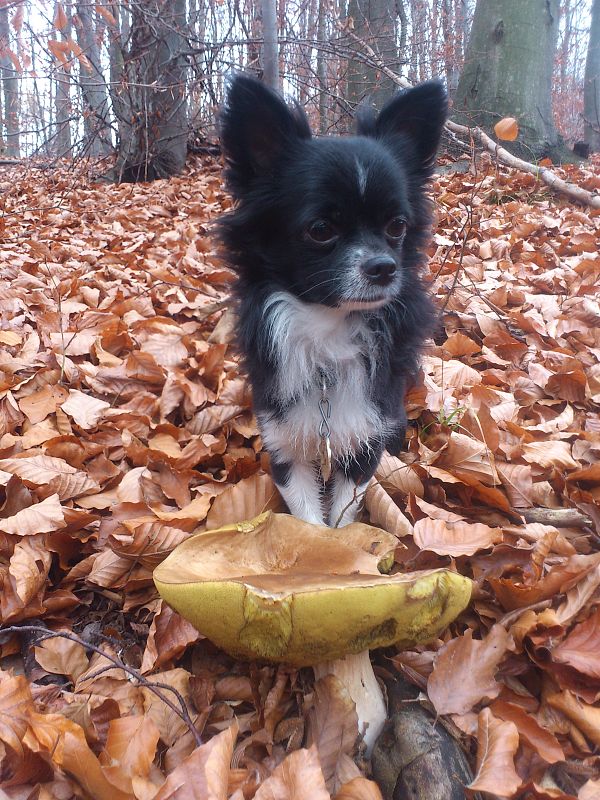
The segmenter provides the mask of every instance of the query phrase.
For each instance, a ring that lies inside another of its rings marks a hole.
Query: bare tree
[[[72,112],[70,94],[70,75],[66,66],[59,62],[56,71],[55,110],[56,133],[54,140],[54,150],[60,157],[70,157],[72,145],[71,139],[70,120]],[[71,12],[70,3],[66,3],[66,8],[57,0],[55,5],[54,26],[60,33],[64,42],[71,36]]]
[[[96,34],[95,18],[92,4],[87,0],[78,0],[76,7],[77,12],[74,21],[78,42],[84,56],[79,61],[79,81],[85,105],[84,120],[84,129],[86,137],[86,146],[90,155],[101,155],[110,152],[112,148],[110,136],[108,92],[101,66],[98,38]]]
[[[396,40],[396,4],[391,0],[349,0],[348,11],[357,39],[353,40],[352,48],[361,51],[361,41],[368,45],[387,66],[394,71],[398,72],[398,52]],[[348,72],[348,101],[355,105],[366,99],[377,108],[381,108],[396,91],[396,87],[392,80],[374,64],[370,64],[362,58],[355,58],[350,61]]]
[[[4,97],[4,121],[6,132],[5,146],[7,155],[12,158],[19,158],[20,152],[19,119],[19,73],[17,68],[16,57],[10,47],[10,33],[8,11],[8,5],[0,6],[0,72],[2,79],[2,86]]]
[[[277,23],[277,9],[276,0],[261,0],[263,32],[263,78],[265,83],[276,91],[279,87],[279,77]]]
[[[511,116],[517,118],[520,130],[519,141],[513,148],[530,159],[558,152],[559,138],[554,125],[552,109],[552,77],[558,27],[558,0],[477,0],[470,39],[454,102],[454,117],[465,124],[476,123],[488,129],[502,117]]]
[[[131,3],[131,46],[125,57],[119,107],[114,109],[119,118],[121,132],[116,169],[117,180],[142,181],[167,177],[180,171],[184,167],[187,150],[188,127],[186,101],[187,59],[190,49],[186,39],[187,25],[185,0],[139,0]]]
[[[584,88],[584,138],[591,151],[596,152],[600,151],[600,0],[593,0],[590,32],[585,71]]]

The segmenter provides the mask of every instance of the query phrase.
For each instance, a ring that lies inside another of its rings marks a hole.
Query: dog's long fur
[[[407,383],[416,370],[420,346],[432,330],[434,311],[419,274],[430,225],[430,208],[425,192],[448,108],[442,84],[434,80],[397,95],[377,116],[365,112],[359,120],[357,136],[313,138],[305,115],[299,107],[288,107],[279,96],[254,79],[240,75],[232,80],[221,121],[221,139],[227,165],[226,178],[237,205],[221,222],[221,234],[231,263],[237,271],[238,339],[253,389],[255,410],[276,482],[292,514],[317,524],[346,524],[355,517],[364,487],[373,474],[384,448],[397,453],[404,438],[406,419],[403,402]],[[324,494],[318,468],[320,409],[323,385],[331,408],[330,427],[334,470],[328,491]]]

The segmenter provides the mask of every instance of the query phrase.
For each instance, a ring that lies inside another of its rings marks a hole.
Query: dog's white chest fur
[[[331,410],[329,422],[331,447],[334,456],[342,457],[370,439],[382,435],[385,426],[380,414],[370,399],[369,387],[375,371],[377,351],[374,335],[362,316],[315,304],[304,303],[287,292],[279,292],[270,299],[265,310],[265,322],[268,326],[272,355],[277,364],[276,401],[282,413],[258,415],[267,449],[286,460],[315,458],[318,450],[321,415],[319,404],[322,394],[323,376],[327,376],[327,396]]]

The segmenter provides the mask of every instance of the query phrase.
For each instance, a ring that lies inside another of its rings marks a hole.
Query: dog
[[[220,235],[230,264],[236,272],[237,339],[253,391],[254,410],[276,484],[292,515],[318,525],[344,526],[356,518],[364,491],[385,449],[396,454],[403,445],[407,420],[404,405],[405,389],[417,370],[420,349],[434,327],[434,307],[420,276],[431,225],[431,210],[426,191],[447,114],[447,97],[441,81],[433,80],[396,94],[378,114],[366,108],[359,114],[355,136],[313,137],[306,114],[252,77],[240,73],[231,80],[219,125],[227,185],[236,203],[220,222]]]

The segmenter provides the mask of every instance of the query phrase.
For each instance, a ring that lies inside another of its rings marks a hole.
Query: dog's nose
[[[385,255],[370,258],[361,265],[361,269],[371,282],[382,286],[390,283],[396,271],[396,262],[391,256]]]

